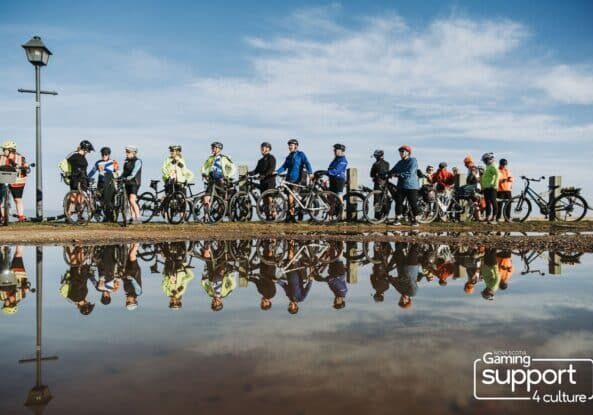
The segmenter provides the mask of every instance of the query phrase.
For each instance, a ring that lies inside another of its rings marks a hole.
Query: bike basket
[[[13,184],[16,182],[17,178],[17,172],[0,171],[0,184]]]
[[[432,186],[431,186],[426,185],[421,187],[420,192],[419,192],[424,201],[428,203],[434,201],[436,197],[436,193]]]
[[[579,194],[581,190],[581,188],[569,187],[565,188],[560,189],[561,194]]]

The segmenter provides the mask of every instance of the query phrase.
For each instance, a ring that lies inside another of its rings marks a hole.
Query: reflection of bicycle
[[[531,182],[539,182],[546,178],[543,176],[538,179],[528,178],[522,175],[521,178],[524,182],[524,187],[520,194],[514,197],[503,206],[503,211],[506,219],[515,222],[523,222],[528,218],[532,210],[532,201],[539,207],[540,213],[546,217],[553,215],[553,218],[563,221],[579,221],[584,217],[588,209],[588,205],[586,201],[580,194],[581,189],[575,188],[564,188],[560,190],[560,196],[556,197],[549,201],[547,201],[539,194],[534,191],[531,187]],[[557,188],[550,188],[548,192],[553,191]]]
[[[539,258],[543,255],[543,252],[539,252],[534,250],[522,250],[517,252],[513,251],[513,254],[519,256],[523,264],[523,267],[520,275],[536,274],[542,276],[546,274],[539,269],[531,270],[530,265]]]

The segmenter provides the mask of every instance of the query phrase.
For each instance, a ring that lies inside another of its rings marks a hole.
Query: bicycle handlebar
[[[534,182],[539,182],[545,179],[545,176],[540,176],[542,177],[535,179],[537,178],[529,178],[525,176],[521,176],[521,179],[529,182],[533,181]]]

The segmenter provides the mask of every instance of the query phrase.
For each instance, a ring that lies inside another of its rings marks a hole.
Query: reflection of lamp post
[[[57,360],[58,356],[42,357],[42,284],[43,248],[39,245],[36,249],[36,358],[22,359],[18,363],[23,363],[36,362],[36,383],[30,391],[25,402],[25,406],[30,407],[35,414],[41,414],[46,406],[52,398],[48,386],[42,384],[42,361],[47,360]]]
[[[35,36],[22,46],[25,50],[27,58],[31,64],[35,65],[35,90],[18,89],[19,92],[35,93],[36,121],[36,220],[43,220],[43,203],[42,180],[42,166],[41,143],[41,106],[40,95],[43,94],[57,95],[57,93],[52,91],[41,91],[40,86],[40,67],[48,64],[49,56],[53,54],[44,44],[39,36]]]

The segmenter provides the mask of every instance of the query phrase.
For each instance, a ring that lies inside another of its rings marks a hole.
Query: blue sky
[[[284,158],[286,138],[299,137],[315,168],[325,168],[331,159],[331,144],[341,141],[347,145],[351,165],[367,171],[373,148],[383,148],[394,161],[398,144],[410,143],[422,165],[445,161],[457,166],[468,152],[478,158],[486,150],[508,158],[515,175],[563,175],[565,184],[582,185],[590,196],[593,186],[582,177],[591,175],[589,161],[593,152],[593,2],[461,1],[340,2],[233,2],[131,1],[109,2],[22,1],[0,3],[0,139],[14,138],[25,155],[34,158],[33,97],[16,93],[16,89],[33,85],[33,71],[19,46],[37,33],[55,54],[43,72],[43,88],[58,90],[60,96],[44,98],[43,119],[46,209],[59,208],[65,188],[58,180],[56,163],[83,138],[91,138],[96,147],[110,144],[121,159],[124,144],[139,144],[145,163],[145,178],[157,177],[168,144],[183,143],[187,160],[196,170],[208,153],[213,137],[225,142],[225,149],[238,163],[252,165],[257,161],[259,141],[272,141],[277,157]],[[32,201],[32,183],[26,197]]]

